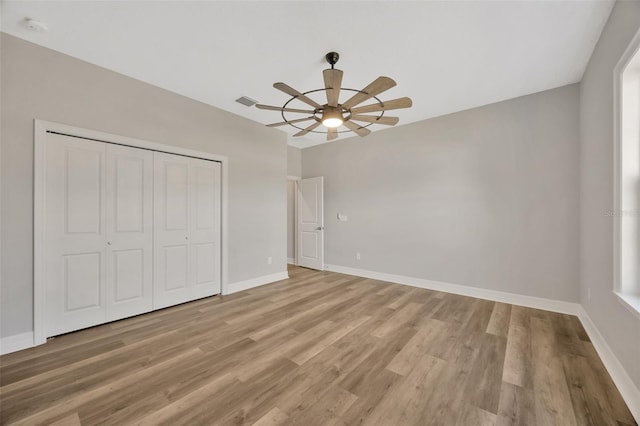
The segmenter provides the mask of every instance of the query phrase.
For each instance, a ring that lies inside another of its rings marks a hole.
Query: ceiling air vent
[[[258,103],[258,101],[257,101],[245,96],[243,96],[235,100],[237,102],[248,107],[250,107]]]

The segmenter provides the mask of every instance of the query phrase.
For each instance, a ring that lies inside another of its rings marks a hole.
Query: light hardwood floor
[[[339,274],[291,267],[291,279],[228,296],[208,298],[145,315],[61,336],[42,346],[0,357],[1,420],[3,424],[114,424],[157,424],[356,425],[611,425],[636,424],[576,317]]]

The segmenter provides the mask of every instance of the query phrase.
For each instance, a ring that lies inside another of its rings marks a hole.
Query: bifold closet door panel
[[[148,150],[107,144],[106,159],[106,201],[107,217],[106,226],[107,296],[106,305],[108,322],[114,320],[150,311],[153,307],[153,279],[152,275],[153,247],[153,152]]]
[[[189,283],[191,298],[195,299],[221,293],[221,270],[220,266],[221,250],[221,164],[217,162],[191,158],[190,163],[190,246],[191,250],[190,269],[192,273]]]
[[[154,285],[153,307],[157,309],[188,301],[190,297],[188,286],[191,273],[190,269],[189,218],[190,207],[189,180],[189,158],[181,156],[155,152],[154,157]]]
[[[44,201],[46,210],[44,255],[45,281],[45,332],[47,337],[87,327],[105,322],[106,290],[106,274],[105,225],[106,207],[104,201],[106,186],[105,176],[106,156],[106,147],[104,143],[48,133],[45,148],[45,194]]]
[[[155,172],[154,177],[154,309],[161,308],[220,293],[221,282],[220,255],[221,168],[220,163],[164,153],[154,153]]]

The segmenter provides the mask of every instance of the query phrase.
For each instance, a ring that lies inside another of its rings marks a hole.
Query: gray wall
[[[579,85],[573,85],[374,133],[364,138],[351,138],[302,150],[303,177],[325,176],[326,263],[566,301],[577,301],[579,296],[578,269],[578,158],[579,154],[578,123]],[[341,222],[336,219],[337,212],[347,214],[348,222]],[[361,261],[356,261],[356,252],[361,252]]]
[[[167,144],[228,156],[230,160],[229,171],[229,282],[236,282],[286,270],[286,201],[287,151],[285,134],[215,108],[13,37],[2,33],[1,72],[2,95],[1,138],[1,220],[2,268],[1,285],[1,337],[32,331],[33,258],[32,253],[33,227],[33,119],[37,118]],[[273,257],[273,265],[267,265],[267,256]]]
[[[287,145],[287,171],[289,176],[301,177],[301,149]]]
[[[613,70],[631,40],[640,27],[640,2],[617,2],[591,58],[581,84],[580,121],[581,144],[580,149],[581,217],[580,272],[580,301],[636,385],[640,388],[640,321],[616,300],[613,294],[613,219],[606,213],[613,210]],[[586,296],[590,288],[591,300]]]

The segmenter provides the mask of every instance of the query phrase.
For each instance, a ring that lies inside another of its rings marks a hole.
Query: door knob
[[[107,244],[108,245],[110,246],[111,244],[112,243],[108,241]]]
[[[324,230],[324,226],[319,226],[321,227],[317,227],[316,230],[320,231]]]

